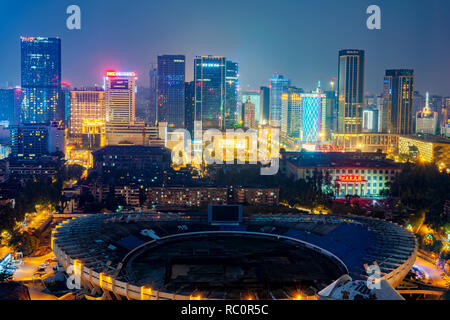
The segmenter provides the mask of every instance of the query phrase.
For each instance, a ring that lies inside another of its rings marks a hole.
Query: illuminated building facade
[[[61,83],[61,40],[58,38],[36,37],[21,37],[21,86],[24,92],[24,97],[21,110],[21,123],[25,123],[48,124],[52,121],[65,119],[58,119],[58,108]]]
[[[426,96],[426,101],[424,109],[416,114],[416,119],[415,133],[422,134],[429,134],[434,135],[438,133],[439,129],[438,113],[430,110],[429,105],[429,94],[427,91]]]
[[[106,114],[106,122],[119,122],[133,124],[135,120],[135,106],[136,100],[135,96],[136,92],[136,82],[137,78],[134,72],[123,72],[107,71],[104,78]]]
[[[290,80],[286,78],[280,74],[274,74],[270,81],[270,114],[269,125],[276,127],[280,127],[282,119],[282,98],[283,94],[287,93],[290,86]]]
[[[164,146],[165,142],[162,130],[167,131],[167,123],[161,123],[157,126],[147,126],[144,121],[135,121],[134,123],[114,122],[107,122],[105,128],[105,145],[146,145],[144,146],[153,145]]]
[[[88,120],[83,120],[82,125],[82,145],[85,149],[92,150],[102,147],[106,145],[106,124],[105,120],[97,119],[86,119]]]
[[[414,70],[399,69],[397,70],[386,70],[384,81],[384,93],[383,97],[384,101],[383,112],[383,122],[382,131],[389,133],[407,135],[413,133],[413,121],[414,117],[413,113],[414,103]]]
[[[85,120],[104,121],[106,120],[106,115],[105,92],[99,88],[83,88],[70,91],[71,98],[70,105],[70,134],[73,136],[80,136],[83,132],[83,123]]]
[[[362,50],[341,50],[339,53],[338,76],[338,133],[345,134],[357,134],[362,132],[362,110],[364,103],[364,78],[365,52]]]
[[[320,87],[316,92],[308,94],[305,93],[301,94],[303,101],[303,106],[302,110],[303,114],[302,119],[303,119],[302,132],[302,142],[307,143],[315,143],[319,142],[326,129],[324,121],[326,117],[326,95],[321,92]]]
[[[11,153],[14,158],[22,160],[28,160],[37,159],[44,155],[50,154],[58,151],[64,153],[65,141],[65,129],[62,122],[53,122],[48,125],[49,126],[37,124],[25,124],[17,126],[12,126],[10,131],[11,137]]]
[[[226,61],[225,57],[207,56],[198,56],[194,58],[194,71],[195,93],[195,121],[202,121],[203,128],[224,128],[225,123],[226,72]]]
[[[226,63],[226,77],[225,81],[226,83],[225,112],[225,121],[226,127],[232,127],[237,123],[238,119],[238,115],[237,106],[238,102],[239,82],[239,67],[238,63],[227,60]]]
[[[280,129],[281,135],[291,137],[295,139],[302,139],[303,119],[303,100],[301,95],[303,92],[303,90],[295,87],[289,87],[286,91],[281,98],[282,101]]]
[[[434,163],[441,167],[450,168],[450,139],[444,138],[438,136],[423,134],[416,136],[399,136],[399,154],[403,154],[412,156],[424,162]]]
[[[322,93],[320,88],[311,93],[303,93],[303,90],[294,87],[290,87],[287,93],[283,94],[282,99],[282,109],[281,134],[297,140],[301,143],[315,143],[319,142],[324,133],[325,128],[324,121],[326,118],[326,95]]]
[[[256,107],[254,103],[250,100],[250,96],[247,96],[247,100],[243,105],[243,113],[244,111],[243,118],[243,124],[245,128],[251,128],[253,129],[257,127],[255,116],[256,112],[255,111]]]
[[[308,153],[302,152],[296,157],[291,157],[286,164],[286,172],[296,180],[302,179],[307,181],[321,175],[323,179],[323,188],[328,188],[333,190],[337,198],[342,198],[349,195],[357,195],[364,198],[381,198],[380,192],[390,187],[389,185],[401,171],[401,166],[393,162],[385,160],[359,159],[355,159],[343,153]]]
[[[254,110],[255,108],[255,120],[257,124],[261,123],[261,101],[262,97],[261,96],[261,92],[258,90],[248,90],[250,91],[245,91],[241,93],[241,99],[240,99],[242,104],[246,103],[248,100],[255,105]]]
[[[377,108],[372,105],[365,108],[364,107],[363,114],[363,132],[371,132],[375,133],[378,132],[378,128],[379,112]]]
[[[157,58],[158,62],[157,73],[157,122],[167,122],[169,127],[173,127],[180,128],[184,127],[185,119],[184,107],[185,107],[185,55],[162,55]]]

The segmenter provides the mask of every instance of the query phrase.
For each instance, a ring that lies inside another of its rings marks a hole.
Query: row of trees
[[[445,216],[443,209],[446,200],[450,200],[450,175],[445,172],[440,172],[438,168],[435,164],[424,164],[416,165],[407,163],[402,171],[390,185],[387,194],[395,199],[394,206],[394,210],[399,213],[414,212],[418,219],[424,215],[424,219],[423,223],[430,225],[437,230],[441,230],[448,221],[449,217]]]
[[[0,206],[0,231],[7,231],[11,236],[8,244],[19,250],[24,251],[25,254],[29,254],[31,250],[39,245],[39,239],[33,236],[26,234],[22,234],[16,224],[24,221],[26,214],[36,212],[36,205],[45,206],[53,208],[57,210],[63,206],[62,188],[65,181],[75,179],[79,179],[84,171],[83,167],[76,165],[67,165],[61,167],[57,174],[56,178],[46,177],[27,181],[16,198],[13,207],[11,204]]]

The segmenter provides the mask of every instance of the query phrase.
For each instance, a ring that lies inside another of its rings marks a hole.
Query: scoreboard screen
[[[242,220],[242,205],[209,205],[208,210],[208,217],[209,223],[216,224],[239,224]]]

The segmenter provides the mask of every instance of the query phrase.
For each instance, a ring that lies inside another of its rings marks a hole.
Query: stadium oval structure
[[[241,223],[235,225],[211,224],[205,216],[193,213],[177,214],[110,214],[85,215],[59,224],[52,233],[52,248],[60,264],[67,270],[72,268],[88,298],[148,300],[161,299],[167,300],[210,299],[295,299],[297,294],[305,289],[318,292],[346,273],[356,280],[367,279],[365,266],[375,263],[380,267],[381,277],[395,288],[409,272],[416,259],[417,251],[417,241],[412,233],[398,225],[382,220],[363,217],[328,215],[252,215],[245,217]]]

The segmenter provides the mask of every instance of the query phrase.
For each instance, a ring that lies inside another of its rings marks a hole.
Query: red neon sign
[[[316,146],[316,151],[319,152],[340,152],[344,151],[344,146],[342,145],[324,144],[320,144]]]
[[[116,72],[114,71],[107,71],[106,73],[106,77],[107,76],[115,77],[116,76]]]
[[[338,181],[343,182],[348,182],[359,183],[364,182],[364,180],[362,176],[355,176],[349,175],[347,176],[343,176],[338,179]]]

